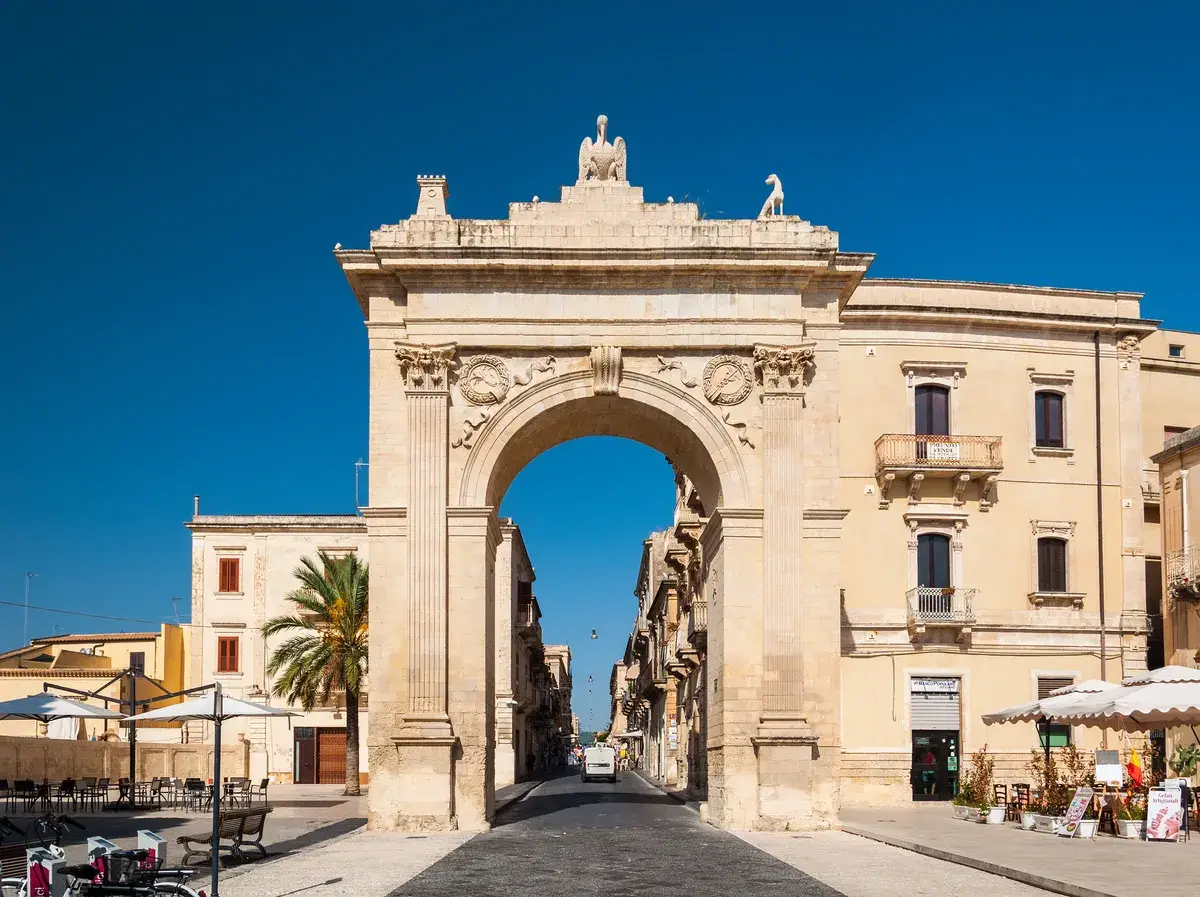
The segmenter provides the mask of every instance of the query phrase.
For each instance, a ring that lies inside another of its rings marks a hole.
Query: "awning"
[[[643,734],[639,729],[627,732],[618,734],[610,737],[620,739],[638,739],[643,738]]]

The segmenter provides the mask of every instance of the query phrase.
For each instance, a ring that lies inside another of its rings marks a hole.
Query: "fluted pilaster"
[[[803,518],[803,394],[798,392],[765,392],[763,396],[764,493],[765,497],[763,528],[764,581],[763,710],[765,714],[799,714],[802,708],[803,686],[801,647],[802,605],[801,601]]]

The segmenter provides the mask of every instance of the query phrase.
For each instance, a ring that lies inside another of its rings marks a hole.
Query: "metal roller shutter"
[[[928,730],[959,731],[961,726],[959,679],[913,679],[911,685],[911,729],[916,731]]]

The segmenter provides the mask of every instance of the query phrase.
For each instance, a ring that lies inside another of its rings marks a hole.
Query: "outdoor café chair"
[[[64,801],[69,801],[74,810],[78,804],[78,794],[76,788],[76,783],[74,779],[69,778],[63,780],[59,783],[55,797],[55,802],[59,811],[62,810]]]
[[[14,785],[14,800],[24,802],[24,810],[28,812],[40,796],[40,790],[34,781],[28,780],[17,780]]]
[[[995,783],[993,786],[993,806],[1004,807],[1006,811],[1006,819],[1008,811],[1008,788],[1006,784]]]
[[[185,781],[184,789],[185,793],[184,798],[186,807],[201,810],[210,798],[208,788],[203,779],[197,778],[190,778]]]
[[[97,777],[82,777],[80,781],[81,785],[77,785],[77,795],[82,805],[86,808],[94,805],[94,794],[97,782]]]
[[[252,804],[255,797],[260,797],[264,805],[267,801],[267,792],[269,784],[269,778],[263,778],[260,782],[259,786],[253,790],[250,797],[251,802]]]
[[[6,809],[10,808],[12,803],[13,793],[12,789],[7,779],[0,779],[0,797],[4,798]]]
[[[250,799],[250,786],[249,779],[244,777],[230,777],[224,785],[225,796],[230,806],[248,806]]]
[[[1019,821],[1021,816],[1022,812],[1028,808],[1030,804],[1030,785],[1026,783],[1015,783],[1013,786],[1013,793],[1012,800],[1008,803],[1009,813],[1005,815],[1012,821]]]

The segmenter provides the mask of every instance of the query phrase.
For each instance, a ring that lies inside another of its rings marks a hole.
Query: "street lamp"
[[[592,629],[590,639],[594,640],[598,639],[598,637],[596,629]]]

